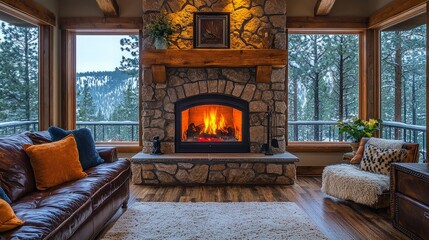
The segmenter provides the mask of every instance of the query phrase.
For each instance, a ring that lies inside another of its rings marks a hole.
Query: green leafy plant
[[[340,120],[336,126],[337,127],[339,128],[339,132],[340,134],[345,133],[347,134],[346,138],[351,140],[354,142],[358,142],[360,141],[362,137],[371,137],[374,131],[379,130],[379,123],[383,122],[382,121],[377,119],[369,119],[369,121],[364,120],[356,117],[351,117],[348,121],[344,122]]]
[[[170,19],[169,20],[165,13],[160,13],[157,17],[154,22],[147,24],[147,28],[148,30],[149,36],[153,37],[157,39],[161,39],[167,41],[170,36],[175,32],[175,29]]]

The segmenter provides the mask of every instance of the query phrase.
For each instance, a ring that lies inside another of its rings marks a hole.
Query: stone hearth
[[[294,163],[298,161],[297,157],[289,153],[277,154],[273,156],[266,156],[262,154],[235,154],[231,153],[225,154],[176,154],[154,155],[139,153],[132,158],[132,180],[134,184],[165,185],[185,185],[206,184],[211,185],[238,184],[270,184],[289,185],[294,184],[296,177],[296,172]]]

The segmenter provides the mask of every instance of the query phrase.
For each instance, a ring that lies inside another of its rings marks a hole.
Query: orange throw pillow
[[[362,138],[360,142],[359,147],[355,154],[355,155],[350,161],[351,164],[359,164],[361,161],[363,157],[365,147],[365,143],[366,143],[363,138]]]
[[[24,221],[20,220],[15,214],[12,208],[5,200],[1,199],[0,200],[0,233],[3,232],[11,230],[24,224]]]
[[[88,175],[83,170],[79,160],[79,157],[76,142],[74,136],[71,134],[59,141],[50,143],[35,145],[24,145],[24,149],[29,157],[34,172],[36,183],[36,188],[39,190],[45,190],[51,187],[70,181],[85,177]]]

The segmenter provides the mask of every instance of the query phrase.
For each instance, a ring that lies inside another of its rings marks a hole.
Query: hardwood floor
[[[297,184],[290,186],[208,186],[182,187],[152,187],[140,185],[131,185],[131,194],[129,204],[131,206],[137,202],[290,202],[296,202],[310,217],[328,237],[330,239],[408,239],[404,234],[393,228],[388,217],[387,210],[376,210],[360,205],[349,202],[339,200],[327,196],[320,192],[321,182],[321,177],[298,177]],[[105,232],[111,227],[115,220],[119,217],[123,210],[119,210],[108,227]]]

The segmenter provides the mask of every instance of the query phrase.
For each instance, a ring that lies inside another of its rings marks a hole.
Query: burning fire
[[[193,142],[233,142],[242,141],[241,133],[242,115],[241,111],[235,109],[227,106],[217,105],[201,105],[193,107],[182,112],[182,129],[184,129],[182,136],[182,141]]]
[[[223,130],[226,126],[225,118],[222,113],[218,115],[217,110],[217,108],[210,108],[209,111],[204,112],[204,128],[203,133],[210,134],[217,134],[218,129],[219,130]]]

